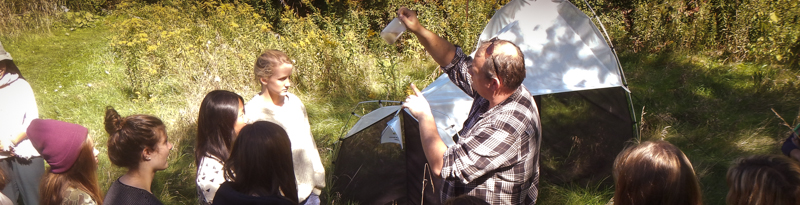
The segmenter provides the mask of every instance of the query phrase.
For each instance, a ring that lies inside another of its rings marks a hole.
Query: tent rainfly
[[[523,51],[527,73],[523,83],[535,97],[540,110],[542,129],[540,167],[542,174],[540,178],[551,183],[613,183],[608,180],[615,155],[624,148],[624,143],[637,136],[636,120],[633,114],[630,93],[626,86],[621,67],[615,52],[589,17],[567,0],[513,0],[497,11],[482,32],[479,43],[495,37],[513,42]],[[343,200],[357,202],[361,204],[440,204],[441,179],[430,176],[425,157],[420,144],[417,123],[407,112],[400,112],[400,105],[382,107],[363,116],[341,140],[335,164],[332,192]],[[439,133],[446,145],[451,146],[455,144],[453,137],[462,127],[473,100],[459,89],[444,74],[421,91],[431,105]]]

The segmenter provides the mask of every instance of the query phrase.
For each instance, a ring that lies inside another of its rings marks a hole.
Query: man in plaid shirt
[[[416,13],[406,8],[401,8],[397,14],[408,30],[414,33],[433,58],[449,76],[452,82],[474,99],[467,119],[455,145],[446,148],[438,133],[429,105],[415,85],[411,85],[416,94],[408,97],[404,105],[419,122],[421,140],[426,157],[435,175],[445,179],[442,197],[442,201],[461,195],[467,195],[481,199],[491,204],[535,204],[538,195],[540,127],[539,116],[537,107],[529,91],[521,84],[526,75],[523,54],[517,46],[508,41],[493,39],[480,45],[474,59],[463,53],[460,47],[455,46],[420,25],[416,17]]]

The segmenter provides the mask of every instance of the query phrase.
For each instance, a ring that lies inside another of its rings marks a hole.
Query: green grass
[[[0,39],[32,86],[36,95],[41,118],[56,119],[88,126],[100,152],[100,186],[104,190],[125,171],[111,165],[105,153],[106,134],[103,128],[104,106],[114,106],[122,115],[149,114],[161,118],[167,124],[170,140],[176,145],[170,156],[170,168],[157,173],[152,191],[166,204],[195,204],[193,150],[197,111],[204,93],[214,89],[231,89],[249,100],[255,93],[255,85],[251,81],[249,68],[259,50],[269,47],[284,49],[299,60],[295,81],[319,77],[326,82],[308,82],[291,90],[302,98],[307,107],[314,136],[329,174],[333,172],[331,160],[341,129],[346,126],[352,108],[358,101],[376,99],[403,100],[409,81],[423,88],[437,75],[435,63],[420,50],[418,41],[408,35],[398,47],[381,44],[378,37],[369,35],[371,19],[361,13],[340,14],[341,20],[283,17],[297,27],[273,28],[277,32],[284,32],[280,41],[271,33],[252,32],[249,28],[258,29],[255,25],[246,25],[240,16],[199,16],[191,12],[187,14],[153,6],[134,4],[132,10],[98,18],[93,27],[74,29],[55,24],[52,28],[17,32],[12,36],[0,35]],[[620,58],[632,92],[637,117],[643,116],[642,140],[664,139],[680,147],[691,160],[700,179],[706,204],[723,204],[727,190],[724,178],[730,162],[736,158],[752,154],[779,154],[779,144],[789,131],[770,109],[774,109],[792,125],[800,121],[800,87],[798,70],[776,65],[732,61],[702,54],[713,51],[684,51],[676,50],[657,53],[621,53]],[[543,179],[540,185],[540,204],[605,204],[613,196],[613,187],[598,185],[552,184]],[[149,28],[167,25],[165,32],[185,28],[183,37],[162,37],[159,31],[146,30],[124,33],[116,25],[123,25],[138,12],[161,11],[180,24],[159,23],[159,15],[143,19],[153,24]],[[163,43],[151,52],[134,58],[124,52],[137,50],[126,50],[114,43],[137,36],[141,32],[149,32],[149,37],[139,49]],[[138,79],[159,89],[154,91],[135,87],[128,72],[137,68],[161,68],[149,78]],[[293,33],[289,29],[303,29],[317,33],[324,41]],[[453,38],[465,39],[444,26],[431,29]],[[240,30],[213,30],[229,24],[228,20],[239,23]],[[327,43],[317,47],[301,47],[291,44],[300,42]],[[462,25],[454,21],[441,23],[457,27]],[[210,48],[201,48],[211,40],[216,40]],[[193,56],[182,55],[179,51],[196,52]],[[219,75],[223,82],[210,80]],[[463,45],[472,46],[474,42],[464,41]],[[325,88],[315,88],[316,83]],[[432,17],[429,21],[442,20]]]

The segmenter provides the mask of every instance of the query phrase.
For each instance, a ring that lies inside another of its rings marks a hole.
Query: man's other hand
[[[432,113],[428,102],[418,88],[412,83],[411,87],[415,93],[415,94],[408,96],[402,106],[409,109],[411,115],[415,117],[418,121],[422,121],[425,117],[432,117]]]

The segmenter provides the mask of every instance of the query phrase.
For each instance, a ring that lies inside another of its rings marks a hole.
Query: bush
[[[800,20],[800,5],[797,1],[787,0],[765,1],[728,1],[722,0],[700,1],[636,1],[602,0],[591,3],[598,13],[615,39],[615,43],[621,51],[644,52],[659,52],[667,50],[679,49],[689,51],[704,51],[714,56],[731,59],[735,61],[752,60],[779,63],[797,67],[800,54]],[[575,1],[579,6],[586,8],[583,1]]]

